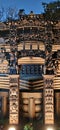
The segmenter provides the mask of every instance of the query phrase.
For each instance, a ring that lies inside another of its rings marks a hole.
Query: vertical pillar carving
[[[3,105],[2,103],[3,107],[2,108],[3,114],[3,116],[6,116],[7,110],[7,97],[5,96],[2,97],[3,103],[2,101]]]
[[[51,75],[44,75],[44,123],[47,124],[54,124],[54,96],[53,83],[53,77],[55,76]]]
[[[30,118],[34,118],[35,116],[35,105],[34,98],[32,97],[30,98],[29,99],[29,116]]]
[[[60,93],[58,93],[60,92],[56,93],[55,97],[56,99],[56,114],[59,118],[60,116]]]
[[[9,124],[16,124],[16,126],[19,122],[19,75],[10,75],[10,86],[9,99],[10,104],[9,111]]]

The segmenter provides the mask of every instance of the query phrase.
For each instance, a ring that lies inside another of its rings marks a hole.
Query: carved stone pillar
[[[7,98],[8,97],[4,96],[2,98],[2,108],[3,116],[6,116],[7,110]]]
[[[10,75],[10,86],[9,99],[9,104],[10,102],[9,106],[10,104],[9,109],[9,124],[16,124],[16,126],[19,122],[19,75]]]
[[[60,93],[58,93],[60,92],[56,93],[55,98],[56,96],[56,113],[57,117],[60,117]]]
[[[32,97],[30,98],[29,99],[29,116],[30,118],[34,118],[35,116],[35,105],[34,98]]]
[[[54,96],[53,83],[53,77],[55,76],[51,75],[44,75],[44,94],[43,92],[44,96],[43,94],[44,98],[44,121],[45,125],[47,124],[51,125],[49,124],[54,124]]]

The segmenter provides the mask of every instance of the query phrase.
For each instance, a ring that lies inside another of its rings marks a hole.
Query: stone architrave
[[[14,124],[18,125],[19,121],[19,75],[10,75],[10,85],[9,98],[9,124]]]
[[[43,94],[44,98],[44,124],[47,125],[47,124],[51,125],[52,124],[53,126],[54,122],[54,93],[53,84],[53,80],[54,76],[52,75],[45,75],[43,76],[44,78],[44,90]]]

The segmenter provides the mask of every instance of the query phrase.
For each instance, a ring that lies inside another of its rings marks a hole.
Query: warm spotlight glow
[[[53,130],[53,128],[52,127],[48,127],[47,130]]]
[[[16,130],[16,128],[14,127],[9,127],[9,129],[7,130]]]

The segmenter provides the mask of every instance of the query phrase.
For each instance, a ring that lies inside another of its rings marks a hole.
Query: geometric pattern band
[[[9,97],[9,124],[18,124],[19,122],[19,76],[17,75],[10,75],[10,84]]]
[[[53,83],[53,78],[50,74],[50,76],[46,75],[44,75],[44,123],[47,124],[54,124],[54,96]]]

